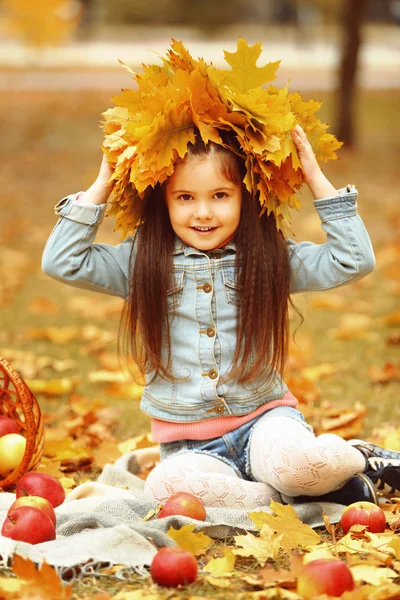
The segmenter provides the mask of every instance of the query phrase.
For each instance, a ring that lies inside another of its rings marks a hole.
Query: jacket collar
[[[237,248],[234,240],[232,240],[222,247],[212,250],[205,252],[195,248],[187,245],[175,234],[175,248],[172,255],[178,255],[183,253],[185,256],[196,255],[203,255],[211,252],[214,254],[223,254],[227,250],[232,250],[236,253]]]

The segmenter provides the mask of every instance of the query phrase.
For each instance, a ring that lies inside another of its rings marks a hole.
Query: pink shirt
[[[290,406],[296,408],[298,404],[298,400],[289,391],[281,399],[269,402],[263,405],[257,409],[243,416],[229,416],[188,423],[180,423],[170,422],[152,418],[151,423],[151,428],[153,440],[157,442],[169,442],[177,440],[187,439],[204,440],[219,437],[239,427],[267,411],[280,406]]]

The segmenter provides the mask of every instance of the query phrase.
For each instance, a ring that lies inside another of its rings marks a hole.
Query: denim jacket
[[[267,389],[264,380],[239,385],[235,382],[221,383],[220,378],[229,370],[236,345],[235,329],[240,293],[235,272],[235,259],[236,247],[233,239],[221,248],[207,253],[188,246],[177,237],[173,254],[174,272],[168,292],[168,303],[170,318],[172,369],[179,382],[170,382],[159,377],[152,381],[154,373],[150,373],[141,400],[141,409],[150,416],[168,421],[190,422],[230,415],[239,416],[246,414],[273,400],[281,398],[288,390],[281,377],[277,374],[272,388]],[[77,287],[128,298],[130,277],[128,267],[133,241],[132,235],[116,246],[93,243],[99,226],[103,220],[107,205],[77,204],[75,194],[62,199],[55,207],[55,213],[60,216],[45,246],[42,262],[43,271],[55,279]],[[336,288],[359,279],[371,272],[376,264],[369,236],[357,211],[357,191],[352,185],[338,190],[338,196],[316,200],[314,204],[327,237],[325,244],[288,240],[291,274],[290,293]]]

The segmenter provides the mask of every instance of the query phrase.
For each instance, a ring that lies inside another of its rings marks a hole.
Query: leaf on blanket
[[[44,561],[39,569],[35,563],[28,559],[25,559],[18,555],[14,555],[12,566],[12,570],[16,575],[29,583],[29,596],[24,590],[24,597],[35,596],[46,599],[57,600],[63,600],[69,598],[72,592],[72,585],[64,586],[53,567]]]
[[[276,501],[272,500],[270,506],[275,515],[272,515],[262,511],[249,512],[248,515],[260,530],[264,524],[269,525],[275,533],[282,534],[281,547],[286,550],[295,548],[298,546],[315,545],[321,542],[320,536],[310,527],[301,521],[291,505],[284,506]]]
[[[180,548],[190,552],[196,556],[204,554],[213,542],[213,540],[202,532],[194,533],[193,531],[197,525],[186,525],[177,530],[172,527],[168,530],[167,535],[177,543]]]

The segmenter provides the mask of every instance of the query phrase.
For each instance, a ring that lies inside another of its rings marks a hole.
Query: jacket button
[[[211,379],[216,379],[218,377],[218,373],[217,371],[213,369],[214,370],[210,370],[208,374]]]
[[[224,412],[224,407],[222,406],[217,406],[215,410],[216,413],[221,414]]]
[[[214,337],[216,332],[215,333],[215,329],[211,327],[210,326],[207,330],[207,333],[208,337]]]
[[[209,283],[205,283],[207,284],[204,284],[203,288],[204,292],[208,293],[211,292],[212,288],[211,284]]]

